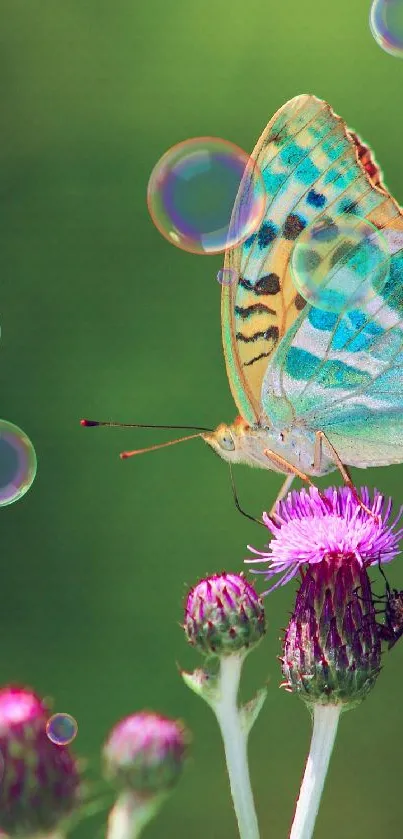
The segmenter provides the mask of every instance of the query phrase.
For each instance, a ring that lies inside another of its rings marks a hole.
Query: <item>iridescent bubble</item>
[[[385,51],[391,55],[403,58],[403,4],[402,0],[374,0],[371,7],[369,21],[372,34],[376,41],[381,47]]]
[[[217,280],[221,285],[225,286],[229,286],[236,283],[238,277],[237,272],[233,269],[219,269],[217,276]]]
[[[257,165],[241,148],[223,139],[211,137],[200,137],[184,141],[174,146],[165,153],[153,168],[148,185],[147,199],[150,215],[159,232],[174,245],[186,251],[199,254],[215,254],[234,247],[249,237],[259,226],[264,215],[266,196],[263,180]],[[236,198],[236,211],[233,212]]]
[[[30,488],[36,475],[37,461],[34,448],[29,438],[19,427],[5,420],[0,420],[0,506],[6,506],[20,499]]]
[[[46,733],[49,739],[56,745],[65,746],[72,742],[76,736],[78,731],[78,725],[75,719],[70,714],[64,713],[56,713],[49,718],[46,725]]]
[[[360,307],[370,301],[383,287],[388,277],[390,264],[390,254],[388,244],[382,233],[367,220],[343,216],[334,220],[325,217],[305,228],[299,236],[292,251],[290,265],[293,282],[300,295],[316,308],[337,313]]]

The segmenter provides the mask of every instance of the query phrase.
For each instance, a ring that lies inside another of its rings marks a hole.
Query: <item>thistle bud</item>
[[[110,780],[121,790],[135,793],[145,797],[168,792],[176,785],[182,773],[187,752],[189,738],[183,723],[149,712],[140,712],[127,717],[119,722],[113,729],[104,747],[103,753],[106,777]]]
[[[80,803],[80,776],[77,764],[68,747],[55,745],[46,734],[46,724],[50,714],[46,704],[31,690],[13,686],[0,689],[0,753],[1,757],[0,798],[0,829],[10,837],[28,837],[50,833],[60,825],[63,820],[72,815]]]
[[[328,557],[307,570],[297,595],[294,612],[286,630],[282,663],[282,669],[287,690],[298,693],[307,704],[343,704],[345,709],[353,707],[365,698],[379,674],[381,663],[381,647],[379,629],[377,624],[370,583],[366,569],[352,555],[346,563],[346,556]]]
[[[265,617],[263,603],[253,587],[241,574],[223,573],[201,580],[188,594],[185,607],[184,629],[190,644],[198,648],[202,653],[228,656],[249,649],[260,641],[265,632]]]

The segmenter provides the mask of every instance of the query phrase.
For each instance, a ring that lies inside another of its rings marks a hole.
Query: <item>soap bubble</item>
[[[304,229],[297,239],[291,255],[290,265],[293,282],[299,293],[306,301],[317,308],[337,313],[360,307],[373,298],[383,287],[388,277],[390,264],[389,247],[382,233],[367,220],[354,217],[350,218],[342,216],[334,220],[325,217],[313,223]]]
[[[46,725],[46,733],[49,739],[56,745],[67,745],[73,741],[77,734],[78,730],[78,725],[75,719],[70,714],[64,713],[56,713],[49,718]]]
[[[0,420],[0,507],[8,505],[20,499],[30,488],[36,475],[37,463],[34,447],[28,437],[19,427],[5,420]]]
[[[186,251],[199,254],[215,254],[234,247],[249,237],[260,225],[265,211],[266,197],[264,183],[257,165],[241,148],[223,139],[212,137],[200,137],[187,140],[174,146],[166,152],[156,164],[149,179],[147,197],[149,211],[154,223],[162,235],[173,244]],[[233,215],[233,208],[242,182],[241,200],[237,199],[237,211]]]
[[[370,28],[373,36],[382,49],[392,55],[398,57],[403,57],[403,4],[402,0],[374,0],[371,7],[370,14]]]
[[[217,281],[223,286],[229,286],[234,284],[237,280],[238,276],[237,272],[234,269],[230,269],[219,269],[217,276]]]

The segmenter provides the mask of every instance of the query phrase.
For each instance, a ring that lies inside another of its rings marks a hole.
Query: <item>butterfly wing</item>
[[[252,154],[262,174],[267,195],[265,214],[259,230],[241,245],[226,253],[224,267],[232,271],[237,280],[222,290],[222,333],[227,372],[234,399],[241,415],[251,424],[270,425],[270,407],[262,402],[263,379],[274,353],[305,307],[305,300],[296,292],[289,269],[290,256],[296,240],[306,225],[325,215],[330,206],[335,213],[354,211],[356,201],[366,196],[365,215],[376,205],[384,191],[379,172],[366,147],[345,126],[326,103],[311,95],[301,95],[286,103],[274,116],[260,138]],[[234,208],[235,219],[242,203],[242,187]],[[370,196],[377,184],[376,201]]]
[[[325,432],[343,462],[361,467],[383,465],[403,462],[403,218],[400,210],[392,199],[385,197],[369,215],[373,222],[382,229],[387,239],[391,255],[388,279],[381,292],[363,307],[338,313],[324,312],[308,306],[282,342],[266,375],[263,387],[263,400],[267,411],[273,422],[280,422],[292,412],[294,424]]]

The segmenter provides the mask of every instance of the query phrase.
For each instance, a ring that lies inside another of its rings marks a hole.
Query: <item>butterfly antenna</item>
[[[99,426],[108,427],[134,428],[157,429],[180,430],[192,430],[202,432],[212,432],[212,429],[194,426],[170,425],[159,425],[132,423],[125,423],[110,421],[98,421],[86,419],[80,419],[80,425],[84,427],[95,427]]]
[[[130,451],[124,451],[120,453],[121,459],[126,459],[133,456],[150,452],[182,442],[199,437],[206,432],[211,432],[211,430],[203,427],[191,426],[158,425],[134,423],[125,423],[110,421],[98,421],[86,419],[81,419],[80,424],[84,427],[98,427],[96,426],[123,428],[136,428],[157,429],[180,430],[193,430],[199,432],[197,433],[159,444],[153,445],[148,447]]]
[[[260,520],[243,510],[240,505],[237,493],[231,463],[229,466],[232,491],[233,495],[234,502],[237,509],[243,516],[256,523],[264,527],[265,527],[264,523]]]
[[[120,459],[126,459],[133,456],[146,453],[157,450],[180,443],[189,440],[194,439],[201,436],[201,432],[187,436],[183,437],[177,439],[154,445],[148,447],[130,451],[124,451],[120,453]]]

